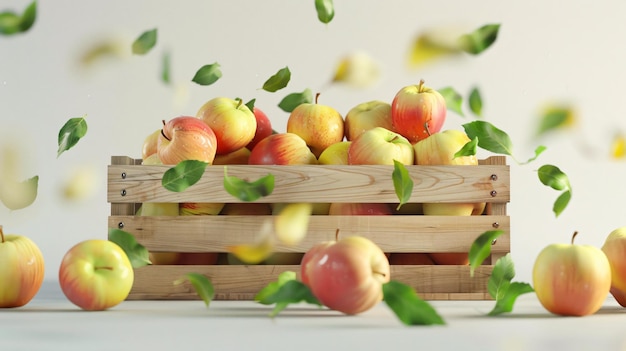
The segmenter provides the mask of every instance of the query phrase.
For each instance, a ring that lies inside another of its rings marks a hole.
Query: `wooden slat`
[[[119,203],[108,201],[112,204],[110,210],[111,215],[131,215],[136,213],[137,208],[139,204],[134,203],[122,202],[117,202]],[[137,165],[141,164],[141,160],[131,158],[127,156],[111,156],[111,164],[114,165],[125,165],[123,166]],[[108,188],[110,187],[111,181],[110,177],[117,177],[122,178],[122,173],[115,175],[109,174]]]

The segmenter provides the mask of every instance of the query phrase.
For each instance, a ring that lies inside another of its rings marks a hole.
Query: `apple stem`
[[[317,94],[316,92],[315,99],[315,104],[318,104],[318,99],[321,93],[319,91]]]
[[[103,267],[95,267],[96,270],[101,269],[108,270],[112,271],[113,269],[114,268],[109,266],[105,266]]]
[[[0,243],[4,243],[5,241],[3,230],[3,228],[1,224],[0,227]]]
[[[571,244],[574,244],[574,240],[577,235],[578,235],[578,231],[575,231],[572,236],[571,240]]]
[[[379,272],[375,271],[373,271],[374,274],[378,274],[384,277],[386,277],[386,274],[384,273]]]
[[[170,138],[167,137],[164,133],[163,129],[161,129],[161,134],[166,140],[171,141]],[[163,125],[165,126],[166,123],[165,120],[162,120]]]
[[[335,241],[338,241],[339,233],[340,229],[338,227],[336,230],[335,237]]]
[[[425,130],[429,137],[430,136],[432,135],[429,129],[429,121],[426,121],[424,124],[424,126]]]
[[[418,85],[418,93],[422,93],[423,92],[423,88],[425,83],[423,79],[420,79],[420,81]]]
[[[243,100],[241,98],[237,98],[235,99],[238,103],[236,107],[238,110],[239,108],[243,104]]]

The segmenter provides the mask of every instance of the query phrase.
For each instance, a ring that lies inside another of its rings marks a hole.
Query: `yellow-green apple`
[[[167,122],[163,122],[164,125],[158,140],[157,154],[162,163],[168,165],[174,165],[184,160],[197,160],[211,164],[215,157],[217,145],[216,135],[208,125],[198,118],[189,116],[180,116],[174,118]]]
[[[331,215],[391,215],[392,211],[390,207],[385,203],[331,203],[330,205],[328,214]]]
[[[352,165],[393,165],[395,160],[406,165],[410,165],[414,163],[414,151],[412,146],[406,138],[399,134],[382,127],[375,127],[364,132],[355,139],[351,141],[348,152],[348,162]]]
[[[274,133],[270,120],[264,112],[260,109],[255,106],[253,110],[256,120],[256,129],[255,134],[253,138],[246,146],[247,149],[252,150],[257,143],[261,140],[270,135]]]
[[[244,147],[252,141],[256,133],[257,125],[255,114],[245,105],[241,99],[233,99],[225,97],[216,97],[206,102],[197,112],[196,116],[205,122],[215,133],[217,140],[217,154],[226,154]]]
[[[397,253],[393,252],[395,253],[390,253],[389,258],[389,263],[392,265],[434,265],[435,263],[432,259],[428,253]]]
[[[324,305],[331,309],[351,315],[363,312],[373,307],[383,299],[382,285],[390,280],[390,266],[386,255],[376,244],[369,239],[361,236],[349,236],[338,240],[319,243],[310,248],[305,254],[301,262],[301,279],[303,283],[310,287],[312,293]]]
[[[277,133],[269,136],[260,141],[251,151],[249,158],[249,164],[254,165],[291,165],[318,164],[317,159],[311,151],[304,140],[296,134],[292,133]]]
[[[340,141],[329,146],[319,155],[318,159],[318,163],[324,165],[348,165],[348,152],[351,142],[349,141]]]
[[[312,203],[312,208],[311,215],[328,215],[329,213],[330,203]],[[271,203],[270,206],[272,210],[272,214],[274,215],[278,215],[284,208],[289,203],[285,203],[281,202],[282,203]]]
[[[386,102],[378,100],[373,100],[371,101],[361,103],[349,110],[345,117],[345,136],[348,141],[353,140],[364,131],[377,127],[382,127],[393,131],[393,127],[391,117],[391,105]]]
[[[144,160],[148,157],[153,154],[156,154],[158,145],[158,140],[161,133],[161,129],[157,129],[146,137],[142,145],[142,159]]]
[[[112,241],[101,239],[88,239],[78,243],[69,249],[63,257],[59,270],[59,283],[64,294],[72,303],[85,310],[104,310],[117,305],[126,299],[132,287],[134,280],[134,272],[128,257],[121,247]]]
[[[396,94],[391,104],[391,115],[393,130],[399,133],[408,139],[411,143],[415,143],[426,138],[432,133],[440,131],[445,121],[446,115],[446,105],[444,97],[436,90],[424,85],[424,81],[420,80],[419,84],[406,86],[399,90]]]
[[[611,267],[607,256],[601,249],[591,245],[573,244],[577,233],[573,234],[570,244],[558,243],[551,244],[542,249],[536,258],[532,272],[533,286],[539,301],[549,312],[560,315],[575,316],[583,316],[593,314],[599,310],[608,296],[611,285]]]
[[[220,154],[216,155],[214,160],[212,164],[215,165],[221,165],[244,164],[248,164],[248,160],[251,152],[248,148],[244,147],[229,153],[225,154]]]
[[[626,227],[620,227],[610,232],[605,241],[601,249],[606,255],[609,261],[611,268],[611,284],[610,293],[621,306],[626,307]]]
[[[299,135],[310,148],[314,155],[318,157],[325,148],[344,139],[344,121],[342,115],[335,109],[326,105],[318,104],[317,100],[319,96],[318,92],[314,103],[303,103],[297,106],[290,114],[288,118],[286,132]]]
[[[13,234],[4,235],[2,226],[0,226],[0,308],[6,308],[19,307],[23,306],[32,300],[39,290],[44,278],[44,261],[43,256],[37,245],[30,239],[26,236]]]

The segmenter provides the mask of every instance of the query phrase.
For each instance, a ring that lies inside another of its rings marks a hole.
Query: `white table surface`
[[[56,282],[45,282],[38,295],[28,304],[22,308],[0,310],[0,351],[29,350],[244,350],[372,350],[376,349],[391,350],[589,350],[599,351],[626,350],[626,310],[609,297],[601,310],[592,316],[580,317],[561,317],[550,314],[540,305],[534,294],[523,295],[518,300],[512,313],[491,317],[485,315],[493,306],[493,301],[430,301],[447,322],[446,326],[403,326],[384,303],[360,315],[350,316],[304,304],[290,306],[273,319],[268,317],[271,308],[251,301],[213,301],[208,309],[199,301],[126,301],[110,310],[99,312],[82,311],[66,300]]]

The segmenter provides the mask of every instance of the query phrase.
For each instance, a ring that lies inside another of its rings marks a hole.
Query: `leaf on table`
[[[108,239],[121,247],[128,257],[133,268],[138,268],[152,264],[149,258],[149,252],[143,245],[136,241],[134,235],[125,231],[115,228],[109,228],[108,235]]]
[[[317,14],[318,20],[322,23],[327,24],[331,22],[335,15],[333,0],[315,0],[315,6]]]
[[[300,281],[293,279],[286,279],[283,283],[278,285],[278,288],[272,293],[267,293],[259,299],[255,298],[256,301],[262,304],[267,305],[275,304],[275,309],[270,313],[270,317],[274,317],[283,310],[290,304],[300,303],[303,302],[319,306],[323,306],[315,296],[314,296],[309,287]]]
[[[312,203],[287,203],[274,218],[274,223],[275,233],[278,240],[287,245],[294,246],[301,242],[306,236],[308,232],[308,228],[313,208]]]
[[[265,81],[262,87],[263,90],[270,92],[275,92],[286,87],[291,79],[291,73],[288,67],[285,67],[277,71],[278,72],[273,75]]]
[[[541,114],[536,134],[537,137],[542,136],[550,132],[569,128],[576,123],[576,119],[574,109],[568,105],[548,105]]]
[[[256,264],[260,263],[269,257],[274,253],[274,243],[271,230],[272,226],[272,221],[269,219],[262,223],[262,226],[259,232],[257,241],[253,243],[243,243],[229,246],[226,248],[228,252],[232,253],[237,259],[247,264]]]
[[[512,311],[514,303],[519,295],[534,291],[530,285],[526,283],[516,282],[511,282],[515,275],[515,269],[510,252],[496,261],[491,275],[488,281],[488,293],[495,299],[496,303],[489,315],[495,315]]]
[[[57,158],[65,151],[69,150],[77,144],[79,140],[85,136],[87,132],[88,127],[84,116],[69,119],[58,132],[58,143]]]
[[[487,24],[469,33],[459,36],[458,43],[460,49],[470,54],[477,55],[481,53],[487,49],[496,41],[500,27],[500,24]]]
[[[335,69],[332,81],[334,83],[341,83],[356,88],[366,88],[374,85],[380,79],[380,71],[379,64],[367,53],[359,51],[360,52],[355,52],[341,58]]]
[[[6,35],[10,35],[27,32],[33,25],[37,17],[37,1],[35,0],[30,3],[25,9],[21,15],[11,11],[4,11],[0,13],[0,34]]]
[[[225,189],[229,194],[242,201],[251,202],[263,197],[270,195],[273,192],[275,184],[275,177],[271,173],[252,182],[233,176],[228,175],[226,166],[224,166],[224,179],[223,184]]]
[[[462,108],[463,98],[454,88],[450,87],[445,87],[438,90],[439,93],[443,96],[448,110],[452,111],[463,117],[464,115]]]
[[[483,104],[481,95],[479,90],[476,86],[470,91],[469,98],[469,107],[473,114],[479,117],[482,117],[482,112]]]
[[[397,281],[392,280],[382,285],[384,300],[385,302],[404,325],[444,325],[445,321],[431,305],[419,297],[413,288]]]
[[[209,278],[202,274],[193,272],[185,274],[182,278],[175,281],[173,285],[178,285],[182,284],[186,281],[190,282],[197,294],[204,302],[206,307],[209,307],[210,303],[214,298],[215,294],[214,286]]]
[[[0,178],[0,200],[9,210],[17,210],[25,208],[31,205],[37,197],[38,191],[38,184],[39,176],[35,176],[23,181],[18,181],[11,177],[4,177]]]
[[[286,96],[279,102],[278,107],[284,111],[289,113],[293,111],[296,107],[303,103],[309,103],[313,102],[313,95],[311,90],[307,88],[303,92],[299,93],[291,93]]]
[[[278,292],[281,286],[285,284],[288,281],[292,280],[296,280],[297,276],[296,272],[292,271],[284,271],[279,274],[277,280],[269,283],[263,288],[255,295],[254,300],[258,302],[263,301],[270,296]]]
[[[392,178],[395,192],[399,200],[399,203],[396,209],[398,211],[401,207],[403,205],[409,201],[412,195],[414,183],[407,170],[404,164],[394,159],[394,169],[392,173]]]
[[[474,276],[475,269],[482,264],[485,259],[491,254],[491,248],[492,244],[498,237],[505,232],[501,230],[493,230],[491,231],[487,231],[483,233],[475,239],[470,248],[468,256],[469,256],[470,276]]]
[[[201,85],[206,86],[210,85],[214,83],[222,77],[222,73],[220,67],[221,67],[219,63],[215,62],[215,63],[203,65],[200,69],[198,69],[191,81]]]
[[[409,51],[409,58],[408,62],[410,67],[417,68],[434,61],[456,56],[462,52],[457,45],[458,31],[447,28],[440,28],[421,32],[413,41]]]
[[[475,156],[477,152],[478,141],[478,137],[475,137],[468,142],[458,151],[453,155],[453,159],[459,157],[471,156]]]
[[[163,175],[162,182],[162,186],[168,190],[174,192],[182,192],[199,181],[204,173],[208,164],[209,163],[197,160],[183,160],[173,167],[167,170]]]
[[[156,28],[154,28],[143,32],[132,44],[132,53],[138,55],[143,55],[147,53],[156,45],[157,41],[157,34],[158,32]]]
[[[166,84],[170,84],[171,82],[170,72],[171,62],[170,53],[168,52],[164,52],[162,56],[161,67],[161,78],[162,82]]]

